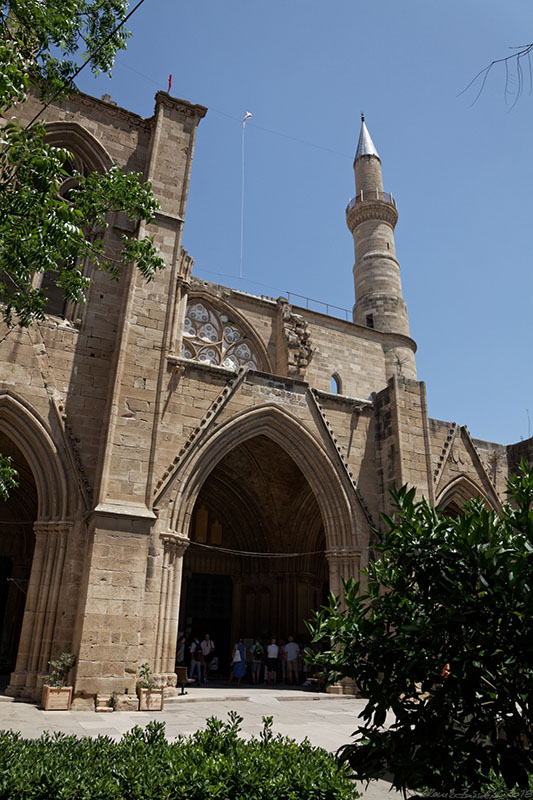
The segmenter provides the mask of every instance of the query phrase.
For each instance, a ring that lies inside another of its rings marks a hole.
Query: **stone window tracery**
[[[235,370],[242,366],[248,367],[255,370],[259,369],[257,356],[243,331],[224,314],[218,311],[205,301],[193,300],[188,303],[184,324],[182,351],[182,357]]]
[[[53,124],[46,140],[50,144],[55,147],[62,147],[68,150],[68,156],[63,165],[66,175],[59,188],[59,195],[68,202],[70,198],[71,191],[78,186],[77,173],[83,176],[87,176],[92,172],[104,173],[105,167],[91,153],[87,132],[79,133],[75,128],[72,132],[69,125],[62,130],[58,130],[58,126]],[[57,285],[58,273],[54,270],[50,270],[36,275],[35,285],[45,292],[47,299],[44,310],[45,314],[65,319],[75,319],[78,305],[65,300],[63,288]],[[85,276],[90,277],[90,267],[86,260],[82,262],[76,259],[72,261],[71,268],[81,270]]]

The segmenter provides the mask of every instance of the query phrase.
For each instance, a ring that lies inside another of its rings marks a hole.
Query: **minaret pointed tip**
[[[355,160],[364,155],[373,155],[379,158],[379,156],[365,123],[365,116],[363,112],[361,112],[361,129],[357,148],[355,156]]]

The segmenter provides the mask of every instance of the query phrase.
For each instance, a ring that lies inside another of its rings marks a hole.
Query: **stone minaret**
[[[409,337],[409,327],[407,309],[402,293],[399,264],[396,258],[394,235],[394,230],[398,217],[395,201],[391,194],[384,192],[382,178],[381,161],[369,133],[362,114],[361,130],[354,162],[356,194],[348,205],[346,212],[347,224],[354,238],[355,262],[353,270],[356,302],[353,308],[353,319],[355,323],[387,333],[401,335],[396,342],[391,341],[385,348],[388,377],[395,374],[416,379],[416,369],[414,359],[415,344],[411,341],[410,346],[402,337]]]

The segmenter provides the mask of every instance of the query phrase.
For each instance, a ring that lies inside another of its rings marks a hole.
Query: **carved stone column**
[[[340,562],[337,551],[333,550],[327,550],[325,554],[328,563],[329,573],[329,591],[333,593],[336,597],[341,595],[340,566]]]
[[[161,536],[163,544],[163,558],[161,588],[155,650],[154,671],[166,685],[175,685],[175,662],[183,562],[183,556],[189,544],[188,538],[169,533]]]
[[[341,598],[341,603],[343,598],[344,592],[341,578],[347,580],[350,578],[359,579],[360,565],[360,551],[353,548],[336,548],[326,551],[326,557],[329,565],[330,589],[336,596]],[[350,679],[344,678],[335,684],[327,687],[327,692],[334,694],[355,694],[356,690],[355,683]]]
[[[360,573],[360,550],[353,548],[334,548],[326,551],[326,558],[328,562],[330,590],[338,597],[342,597],[343,593],[342,579],[347,580],[351,577],[359,581]]]
[[[34,530],[36,540],[15,671],[12,675],[6,693],[12,696],[36,696],[40,693],[39,678],[47,672],[49,661],[57,654],[53,652],[54,634],[68,535],[72,527],[71,523],[35,523]]]

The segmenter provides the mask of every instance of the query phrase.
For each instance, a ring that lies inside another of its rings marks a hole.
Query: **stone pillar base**
[[[177,683],[177,675],[173,671],[168,673],[154,673],[153,678],[156,684],[165,688],[170,687],[176,687]]]
[[[76,711],[95,711],[95,698],[91,696],[86,696],[78,695],[73,698],[71,705],[71,710]]]
[[[139,711],[139,700],[137,695],[127,694],[119,694],[116,709],[118,711]]]
[[[7,696],[25,698],[35,700],[39,700],[41,696],[43,677],[41,673],[26,671],[24,672],[15,672],[11,674],[10,682],[5,692]]]
[[[354,695],[359,697],[360,695],[354,682],[351,679],[345,678],[340,681],[327,687],[325,692],[329,694],[342,695]]]

